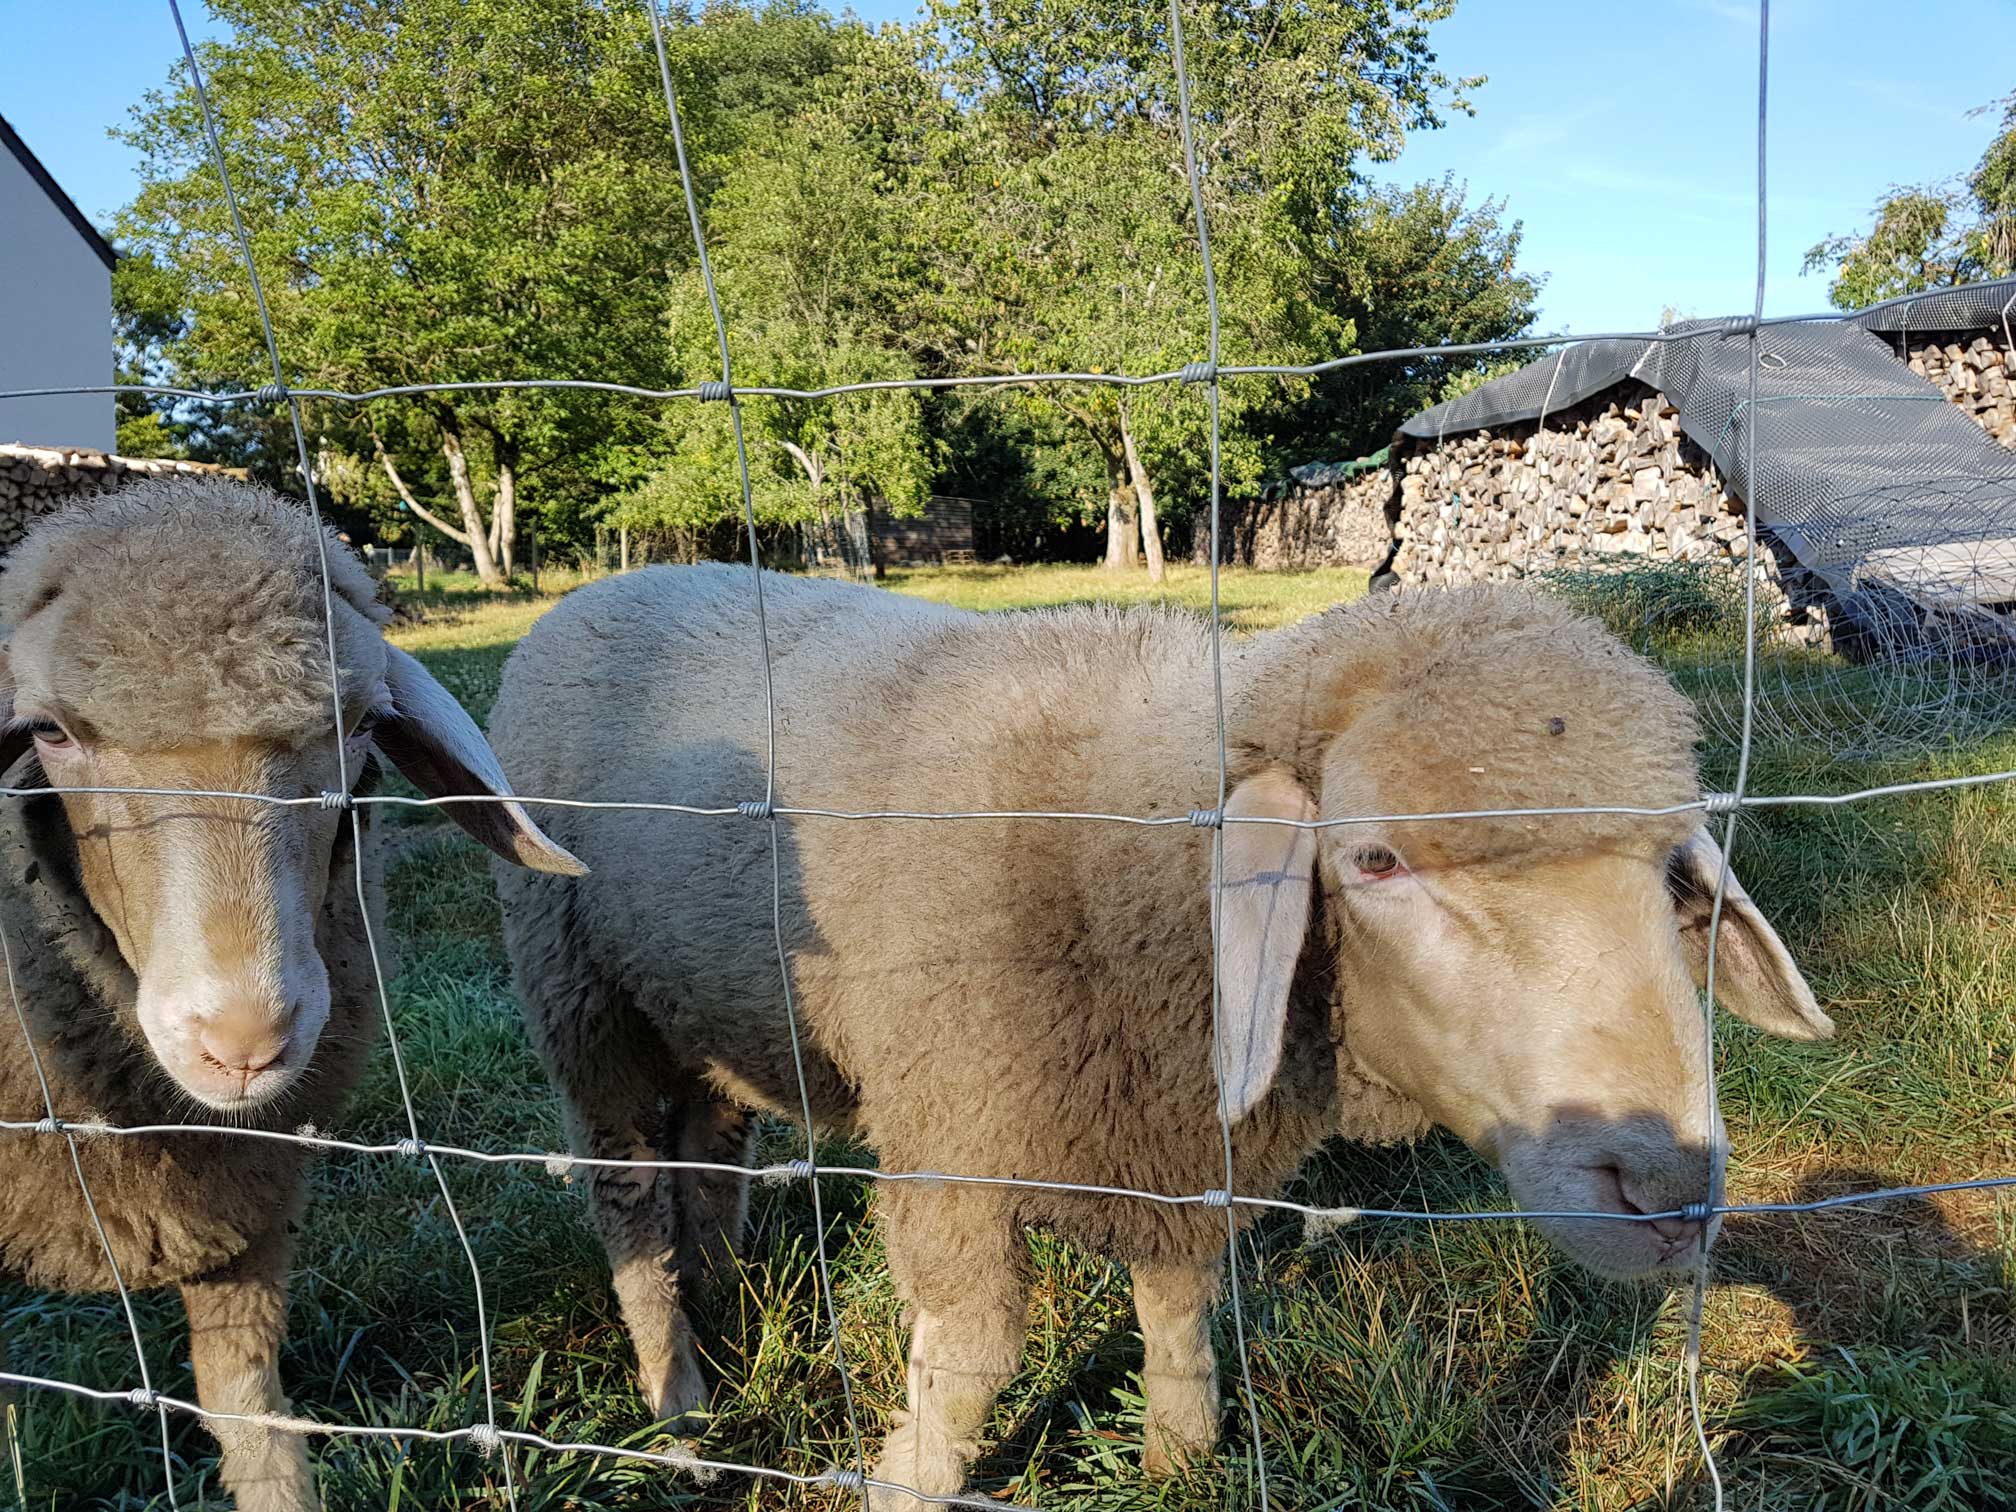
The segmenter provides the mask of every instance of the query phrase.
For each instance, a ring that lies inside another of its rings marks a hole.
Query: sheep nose
[[[1676,1218],[1661,1218],[1650,1220],[1649,1226],[1663,1239],[1676,1246],[1684,1242],[1690,1242],[1697,1237],[1700,1231],[1700,1224],[1692,1220]]]
[[[1626,1210],[1638,1213],[1662,1212],[1684,1207],[1686,1203],[1654,1197],[1643,1185],[1628,1174],[1620,1173],[1619,1190]],[[1695,1242],[1702,1233],[1702,1223],[1696,1219],[1679,1217],[1660,1217],[1647,1220],[1647,1226],[1670,1246],[1676,1247]]]
[[[269,1008],[247,1004],[230,1004],[205,1024],[199,1039],[204,1055],[222,1069],[249,1077],[270,1068],[284,1054],[289,1039],[288,1020],[292,1015],[277,1017]]]

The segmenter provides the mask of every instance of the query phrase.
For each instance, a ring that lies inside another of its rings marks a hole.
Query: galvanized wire
[[[766,754],[762,805],[737,806],[739,811],[765,820],[770,844],[772,932],[801,1113],[805,1148],[805,1181],[813,1212],[813,1236],[816,1267],[860,1489],[863,1512],[869,1509],[866,1460],[843,1343],[828,1254],[816,1148],[816,1133],[789,957],[782,924],[782,821],[774,806],[777,757],[774,677],[762,582],[762,564],[740,400],[735,393],[728,336],[685,149],[675,90],[666,51],[658,0],[642,0],[647,13],[698,265],[708,298],[721,364],[718,396],[729,405],[745,526],[764,695]]]
[[[738,1473],[803,1487],[828,1486],[865,1491],[870,1488],[899,1491],[930,1504],[973,1508],[980,1512],[1035,1512],[1034,1508],[981,1496],[928,1494],[900,1484],[870,1478],[844,1466],[810,1475],[778,1468],[709,1459],[691,1454],[647,1451],[587,1441],[554,1440],[532,1432],[478,1424],[449,1430],[323,1422],[292,1415],[216,1411],[144,1388],[126,1391],[91,1388],[54,1378],[0,1371],[0,1384],[51,1390],[98,1402],[148,1406],[189,1415],[211,1423],[232,1423],[305,1436],[382,1440],[394,1442],[470,1443],[486,1455],[513,1444],[558,1453],[580,1453],[657,1465],[709,1480],[722,1473]]]
[[[487,1421],[447,1431],[331,1424],[291,1416],[213,1412],[155,1391],[131,1299],[101,1223],[98,1227],[138,1359],[141,1385],[126,1391],[98,1390],[46,1377],[0,1372],[0,1381],[156,1411],[171,1502],[175,1499],[167,1413],[310,1435],[470,1443],[490,1453],[513,1445],[649,1462],[688,1472],[738,1472],[805,1487],[888,1489],[944,1506],[1014,1507],[991,1498],[934,1495],[868,1477],[827,1253],[820,1178],[1015,1188],[1226,1210],[1229,1295],[1261,1508],[1269,1508],[1266,1462],[1240,1286],[1234,1209],[1281,1212],[1324,1221],[1384,1220],[1431,1223],[1572,1219],[1641,1223],[1683,1218],[1701,1223],[1685,1363],[1690,1420],[1719,1509],[1724,1492],[1699,1398],[1700,1350],[1711,1220],[1731,1216],[1801,1213],[1914,1197],[2016,1186],[2016,1175],[1873,1189],[1799,1203],[1720,1203],[1722,1171],[1713,1168],[1705,1200],[1662,1213],[1501,1210],[1449,1211],[1322,1206],[1236,1192],[1224,1074],[1219,966],[1225,825],[1260,823],[1315,831],[1342,825],[1595,814],[1661,817],[1697,811],[1726,820],[1709,933],[1704,1021],[1710,1127],[1714,1126],[1716,936],[1727,896],[1738,814],[1745,808],[1837,805],[2010,781],[2016,770],[1891,784],[1836,794],[1749,794],[1756,653],[1756,509],[1746,509],[1744,724],[1733,791],[1685,804],[1647,807],[1620,803],[1294,820],[1226,814],[1228,770],[1219,579],[1222,498],[1221,385],[1226,378],[1316,376],[1376,362],[1530,351],[1600,340],[1697,340],[1698,331],[1543,336],[1359,353],[1309,364],[1222,364],[1216,280],[1191,109],[1180,0],[1170,0],[1169,24],[1186,179],[1197,229],[1209,330],[1207,358],[1173,370],[1143,374],[1068,372],[874,380],[812,389],[735,385],[728,337],[685,150],[661,16],[653,0],[645,0],[699,269],[709,298],[722,367],[719,381],[663,390],[599,380],[527,378],[394,386],[356,391],[290,387],[200,70],[175,0],[168,0],[259,316],[273,382],[227,393],[130,384],[2,391],[0,399],[82,394],[138,394],[215,405],[286,404],[311,511],[322,518],[300,407],[304,400],[351,404],[420,394],[540,389],[585,391],[641,399],[727,400],[734,434],[764,683],[767,758],[763,796],[720,807],[661,801],[589,801],[554,795],[415,797],[337,792],[300,797],[158,788],[0,788],[0,797],[21,799],[63,792],[236,799],[273,806],[347,808],[358,855],[363,855],[362,808],[373,805],[432,809],[477,802],[759,819],[771,832],[772,924],[804,1125],[805,1158],[761,1166],[708,1161],[611,1159],[547,1151],[489,1151],[427,1142],[422,1136],[358,871],[358,896],[408,1134],[379,1144],[341,1139],[307,1128],[291,1132],[197,1124],[120,1125],[60,1119],[46,1081],[41,1119],[0,1119],[0,1131],[64,1138],[94,1223],[98,1222],[77,1143],[83,1139],[198,1135],[278,1141],[323,1151],[426,1160],[471,1269],[479,1328]],[[750,397],[813,400],[866,392],[1070,384],[1128,388],[1203,383],[1211,445],[1211,651],[1218,788],[1214,804],[1181,814],[1032,811],[847,810],[776,803],[776,696],[741,402]],[[891,822],[1035,820],[1212,829],[1212,1048],[1226,1184],[1223,1189],[1178,1193],[967,1172],[819,1166],[782,913],[780,822],[786,819]],[[498,1426],[482,1271],[446,1180],[442,1160],[542,1167],[557,1178],[579,1168],[701,1172],[772,1181],[806,1181],[813,1208],[817,1274],[844,1397],[854,1465],[805,1474],[756,1465],[558,1440]],[[1753,316],[1741,326],[1751,348],[1748,397],[1729,421],[1743,416],[1746,476],[1754,478],[1759,390],[1758,334],[1772,326],[1852,318],[1845,313],[1764,317],[1769,0],[1760,4],[1757,130],[1757,282]],[[326,541],[321,570],[341,783],[347,789]],[[11,946],[0,930],[10,993],[39,1076],[39,1058],[15,987]],[[509,1455],[503,1455],[505,1491],[516,1502]]]
[[[603,811],[669,813],[708,818],[764,818],[776,816],[860,822],[925,822],[1050,820],[1115,824],[1146,828],[1204,828],[1235,825],[1320,830],[1358,825],[1578,816],[1669,817],[1696,811],[1712,817],[1746,809],[1843,806],[1886,798],[1994,785],[2016,779],[2016,768],[1992,772],[1898,782],[1827,794],[1750,794],[1710,793],[1694,801],[1658,806],[1599,804],[1398,812],[1306,820],[1260,815],[1225,814],[1219,808],[1201,808],[1174,815],[1058,810],[846,810],[751,801],[711,806],[647,800],[585,800],[547,795],[483,794],[413,797],[399,795],[326,793],[294,797],[220,789],[85,785],[0,788],[0,798],[23,799],[68,794],[227,799],[276,807],[388,807],[443,809],[466,805],[501,804]]]
[[[222,187],[271,366],[273,385],[285,393],[286,375],[251,244],[240,211],[198,60],[189,39],[177,0],[168,0],[193,88],[196,92],[213,163]],[[314,520],[333,720],[332,734],[341,792],[348,793],[349,782],[333,588],[328,561],[329,535],[323,524],[312,457],[306,442],[299,399],[286,394],[286,404],[309,509]],[[370,964],[371,980],[386,1034],[410,1139],[420,1141],[419,1122],[389,994],[362,862],[366,853],[362,815],[352,806],[348,815],[352,841],[354,897]],[[469,1270],[477,1325],[479,1362],[488,1434],[497,1435],[497,1410],[488,1309],[481,1267],[441,1163],[429,1155],[427,1164]],[[508,1508],[516,1512],[517,1502],[512,1458],[507,1450],[498,1455]]]
[[[1719,932],[1732,870],[1732,859],[1752,752],[1755,713],[1757,544],[1756,441],[1760,371],[1759,333],[1766,293],[1768,222],[1767,170],[1770,0],[1759,0],[1756,129],[1756,242],[1754,303],[1750,327],[1744,431],[1746,488],[1753,492],[1745,507],[1743,706],[1736,776],[1730,793],[1735,802],[1726,817],[1714,895],[1709,916],[1703,1003],[1709,1166],[1706,1200],[1713,1204],[1725,1178],[1726,1151],[1715,1135],[1719,1119],[1719,1094],[1715,1024],[1715,985],[1719,954]],[[1688,1407],[1694,1434],[1710,1482],[1715,1512],[1723,1512],[1725,1490],[1703,1414],[1700,1391],[1701,1349],[1710,1266],[1710,1224],[1702,1223],[1697,1244],[1684,1357]]]
[[[1678,342],[1699,339],[1700,332],[1652,330],[1579,334],[1565,333],[1499,338],[1491,341],[1379,349],[1306,364],[1233,363],[1214,366],[1218,378],[1315,377],[1375,363],[1451,357],[1490,356],[1602,341]],[[739,396],[818,401],[858,393],[1071,384],[1129,388],[1197,382],[1192,364],[1181,368],[1146,373],[1057,371],[866,380],[811,388],[745,384],[734,389]],[[524,390],[576,390],[649,400],[690,399],[710,402],[718,397],[706,384],[659,388],[579,378],[521,378],[407,384],[352,391],[319,387],[285,389],[294,398],[339,403],[359,403],[432,394]],[[284,396],[270,387],[212,392],[164,385],[110,384],[0,390],[0,400],[103,394],[161,397],[218,405],[276,403]],[[1759,327],[1841,322],[1867,312],[1829,311],[1761,319]]]
[[[72,1168],[88,1216],[114,1282],[123,1317],[139,1369],[142,1390],[151,1396],[153,1389],[148,1358],[127,1285],[86,1176],[76,1133],[64,1134]],[[0,961],[4,961],[5,977],[10,1004],[19,1028],[44,1105],[46,1124],[37,1124],[38,1131],[58,1124],[51,1087],[18,990],[11,945],[4,924],[0,924]],[[179,1509],[165,1407],[156,1409],[165,1488],[171,1511]]]
[[[1585,1210],[1483,1209],[1403,1209],[1313,1204],[1215,1189],[1180,1194],[1121,1186],[929,1169],[890,1171],[874,1167],[829,1165],[816,1168],[821,1177],[857,1179],[874,1183],[985,1186],[1150,1202],[1167,1206],[1244,1207],[1337,1222],[1361,1219],[1447,1222],[1587,1220],[1635,1224],[1697,1217],[1801,1213],[1907,1198],[2016,1186],[2016,1174],[1948,1182],[1866,1189],[1801,1203],[1718,1203],[1639,1213]],[[417,1159],[430,1156],[485,1165],[538,1167],[559,1178],[574,1170],[639,1170],[729,1175],[767,1182],[803,1180],[814,1167],[802,1159],[756,1165],[686,1159],[591,1157],[564,1151],[491,1151],[404,1138],[366,1142],[326,1135],[307,1126],[291,1131],[208,1124],[119,1125],[100,1120],[65,1120],[51,1114],[40,1119],[0,1118],[0,1132],[71,1138],[146,1138],[208,1136],[289,1144],[324,1152]]]
[[[1217,791],[1215,808],[1195,819],[1209,819],[1211,830],[1211,1045],[1226,1192],[1234,1188],[1234,1156],[1223,1041],[1223,962],[1224,822],[1228,791],[1228,760],[1222,648],[1223,632],[1220,598],[1222,470],[1221,397],[1218,375],[1221,323],[1209,229],[1195,145],[1180,0],[1169,0],[1170,49],[1175,73],[1184,168],[1195,220],[1208,325],[1208,354],[1200,374],[1194,366],[1184,370],[1192,380],[1203,379],[1209,420],[1210,507],[1209,574],[1210,598],[1210,650]],[[1254,1459],[1254,1476],[1261,1512],[1270,1512],[1266,1457],[1251,1364],[1240,1283],[1236,1217],[1229,1201],[1225,1205],[1226,1270],[1242,1389]]]

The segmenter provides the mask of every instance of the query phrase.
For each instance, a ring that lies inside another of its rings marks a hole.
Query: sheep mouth
[[[250,1075],[222,1064],[199,1051],[196,1065],[188,1071],[170,1073],[179,1088],[214,1113],[243,1114],[271,1106],[299,1084],[308,1056],[298,1056],[291,1052]]]
[[[1691,1271],[1704,1245],[1712,1247],[1719,1232],[1720,1218],[1702,1221],[1679,1215],[1686,1205],[1647,1206],[1643,1194],[1647,1184],[1613,1162],[1571,1168],[1550,1184],[1548,1209],[1563,1216],[1539,1219],[1536,1224],[1562,1252],[1583,1268],[1605,1279],[1659,1281]]]
[[[1711,1248],[1719,1234],[1720,1218],[1688,1216],[1689,1207],[1700,1202],[1709,1169],[1685,1145],[1637,1150],[1631,1160],[1615,1149],[1561,1148],[1561,1140],[1513,1140],[1501,1165],[1520,1210],[1545,1215],[1534,1219],[1535,1226],[1568,1258],[1592,1274],[1610,1280],[1667,1281],[1692,1269],[1705,1244]]]

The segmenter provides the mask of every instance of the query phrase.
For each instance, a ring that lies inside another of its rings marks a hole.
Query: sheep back
[[[1193,1192],[1225,1185],[1211,1054],[1208,830],[1049,819],[849,820],[803,817],[779,825],[780,909],[817,1116],[861,1129],[888,1166]],[[1218,789],[1207,626],[1182,614],[1083,608],[981,617],[849,585],[765,575],[777,726],[777,804],[846,810],[1071,811],[1182,817]],[[579,590],[543,619],[512,656],[492,718],[491,741],[524,792],[726,807],[764,797],[764,686],[746,568],[651,568]],[[769,826],[748,819],[553,809],[541,818],[592,870],[577,881],[498,871],[516,938],[570,936],[604,982],[649,1012],[671,1053],[734,1098],[795,1116],[798,1106],[772,929]],[[1336,1095],[1326,1004],[1302,992],[1290,1028],[1304,1048],[1239,1132],[1235,1178],[1242,1190],[1272,1190],[1321,1138]],[[1222,1213],[1018,1191],[1016,1213],[1127,1259],[1222,1245]]]

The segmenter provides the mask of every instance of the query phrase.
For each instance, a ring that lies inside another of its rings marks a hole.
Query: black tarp
[[[1419,440],[1536,421],[1631,379],[1660,391],[1678,408],[1682,430],[1712,458],[1729,492],[1754,503],[1758,521],[1840,597],[1881,585],[1906,589],[1914,595],[1988,604],[2016,601],[2016,452],[2003,446],[1897,357],[1892,339],[1910,345],[1914,334],[1992,333],[2002,343],[2016,304],[2016,278],[1898,298],[1842,318],[1767,325],[1760,329],[1755,434],[1756,488],[1748,478],[1750,340],[1741,321],[1694,321],[1673,327],[1674,341],[1606,340],[1567,344],[1530,365],[1408,419],[1401,434]]]

